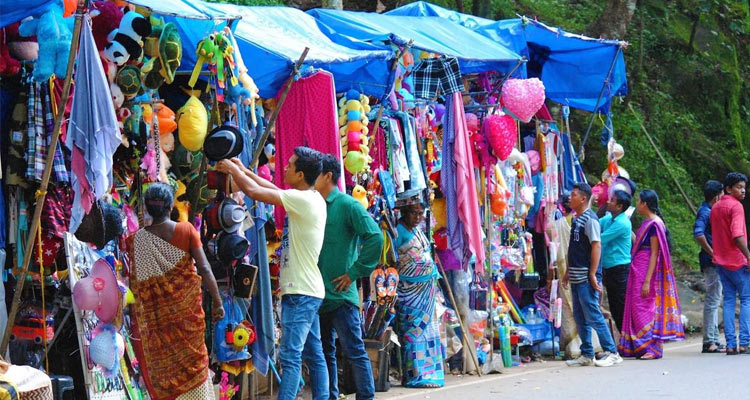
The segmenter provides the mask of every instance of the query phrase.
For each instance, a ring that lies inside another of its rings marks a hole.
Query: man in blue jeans
[[[699,255],[699,264],[704,277],[706,288],[703,315],[703,344],[702,353],[719,353],[725,351],[725,347],[720,344],[719,319],[719,308],[722,298],[722,286],[719,274],[719,267],[712,262],[713,254],[712,234],[710,218],[711,209],[719,200],[723,192],[723,184],[715,180],[708,180],[704,187],[704,201],[698,210],[693,230],[694,238],[701,248]]]
[[[600,226],[597,215],[589,208],[592,191],[591,187],[585,183],[576,183],[570,195],[570,207],[577,213],[572,222],[568,254],[568,267],[562,281],[564,289],[571,285],[573,314],[581,340],[581,354],[577,359],[567,361],[568,366],[588,366],[593,364],[600,367],[606,367],[621,363],[622,359],[619,355],[610,331],[601,311],[599,301],[602,290],[600,280],[601,273],[599,269],[601,254]],[[595,359],[594,349],[592,344],[591,329],[595,329],[604,352],[600,359]]]
[[[724,330],[727,348],[726,355],[750,354],[750,266],[750,250],[748,250],[747,233],[744,210],[741,201],[745,198],[747,177],[739,172],[730,172],[723,182],[725,195],[713,206],[710,216],[712,230],[713,250],[713,262],[720,266],[719,273],[722,282],[724,306],[723,311]],[[739,296],[740,303],[739,332],[739,348],[735,326],[735,317],[736,301]]]
[[[244,193],[255,200],[284,207],[287,213],[282,242],[282,257],[280,283],[282,293],[281,326],[282,332],[279,356],[282,372],[278,400],[295,400],[299,389],[302,359],[306,361],[310,371],[310,382],[314,400],[328,400],[328,373],[321,343],[318,311],[325,296],[325,288],[317,262],[323,242],[326,220],[326,203],[322,196],[313,188],[321,169],[320,153],[307,147],[298,147],[294,151],[284,172],[284,182],[293,189],[283,190],[244,167],[238,159],[224,160],[218,163],[216,169],[227,174]]]
[[[356,387],[356,400],[373,400],[375,395],[373,375],[370,361],[366,351],[361,331],[359,297],[356,286],[353,282],[362,277],[369,277],[375,267],[382,252],[383,242],[382,234],[378,226],[364,207],[352,197],[339,191],[337,187],[341,173],[341,164],[334,156],[326,154],[322,158],[322,171],[316,183],[316,188],[327,201],[327,218],[323,245],[318,262],[325,286],[325,298],[320,310],[321,333],[323,348],[328,366],[330,399],[335,400],[339,397],[335,340],[337,336],[343,349],[343,353],[350,362]]]

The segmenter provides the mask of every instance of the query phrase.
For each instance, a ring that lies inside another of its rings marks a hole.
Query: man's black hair
[[[632,202],[632,196],[625,191],[621,190],[617,190],[612,194],[616,204],[621,206],[623,211],[627,210],[631,206]]]
[[[722,193],[724,188],[722,183],[716,180],[708,180],[705,185],[703,190],[705,202],[709,202]]]
[[[322,169],[321,162],[321,154],[315,150],[304,146],[300,146],[294,149],[294,153],[297,157],[295,164],[296,171],[303,173],[305,181],[308,185],[313,186]]]
[[[737,184],[741,182],[747,182],[747,176],[737,171],[728,173],[725,179],[723,184],[725,189],[727,188],[731,188]]]
[[[579,191],[585,196],[587,200],[591,199],[592,195],[592,189],[590,185],[584,182],[580,182],[574,184],[572,189],[575,190],[577,189]]]
[[[321,162],[322,162],[322,167],[321,174],[331,173],[331,179],[334,184],[338,184],[340,178],[341,172],[341,165],[335,156],[328,154],[323,154]]]

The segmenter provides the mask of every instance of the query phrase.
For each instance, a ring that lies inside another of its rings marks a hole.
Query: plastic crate
[[[541,341],[553,338],[552,337],[551,332],[551,322],[545,322],[537,324],[521,324],[519,325],[529,330],[531,334],[532,338],[535,343]]]

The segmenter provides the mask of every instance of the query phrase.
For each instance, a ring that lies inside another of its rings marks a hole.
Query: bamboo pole
[[[268,124],[261,138],[256,144],[256,148],[251,162],[249,166],[250,169],[254,169],[257,165],[260,156],[263,150],[264,145],[273,129],[279,113],[285,101],[294,79],[306,57],[310,49],[306,46],[297,62],[295,64],[292,72],[285,83],[284,89],[278,103],[273,111]]]
[[[456,314],[459,324],[462,330],[462,336],[465,348],[467,348],[470,354],[478,376],[482,375],[473,341],[471,343],[468,337],[470,334],[463,322],[456,302],[453,293],[452,288],[441,263],[439,257],[435,257],[434,260],[440,271],[441,275],[445,282],[450,300],[456,309],[454,310]]]
[[[24,257],[21,271],[18,276],[14,296],[8,316],[8,322],[0,346],[0,354],[5,354],[9,343],[10,336],[18,310],[21,294],[31,259],[35,242],[34,233],[39,229],[41,214],[49,183],[53,164],[54,155],[58,144],[66,106],[71,86],[73,70],[78,49],[84,14],[88,4],[88,0],[79,0],[75,16],[75,20],[70,53],[68,59],[66,76],[64,82],[62,94],[55,119],[53,134],[47,152],[46,161],[41,183],[35,195],[36,201],[28,238],[26,243]]]
[[[697,210],[696,208],[688,196],[673,173],[666,160],[663,156],[661,152],[653,139],[647,131],[641,120],[638,120],[636,112],[632,106],[632,103],[629,103],[628,106],[630,110],[638,121],[639,124],[642,130],[661,161],[681,194],[686,203],[693,213],[693,214],[697,214]]]

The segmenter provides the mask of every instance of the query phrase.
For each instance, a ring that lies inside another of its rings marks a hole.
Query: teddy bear
[[[98,50],[102,53],[108,43],[108,38],[109,34],[118,28],[123,16],[123,11],[114,3],[110,1],[94,1],[91,8],[90,14],[92,17],[92,33]]]
[[[18,29],[21,36],[27,37],[36,35],[39,46],[38,58],[33,73],[34,79],[38,82],[46,81],[54,74],[59,77],[65,77],[72,38],[72,33],[63,17],[63,6],[61,1],[55,1],[43,14],[21,23]]]
[[[130,60],[140,61],[143,52],[143,45],[142,38],[151,34],[151,26],[149,20],[144,17],[140,14],[134,11],[130,11],[126,8],[118,28],[114,30],[109,34],[108,39],[109,43],[105,46],[104,51],[106,58],[119,66],[123,65]]]

